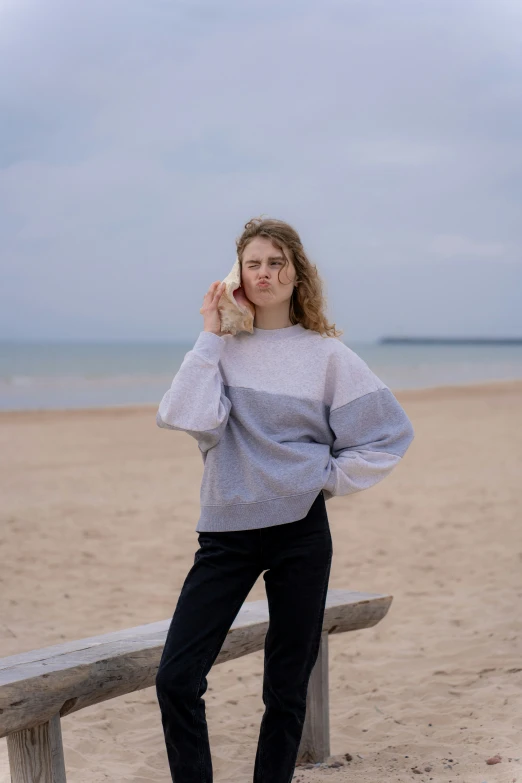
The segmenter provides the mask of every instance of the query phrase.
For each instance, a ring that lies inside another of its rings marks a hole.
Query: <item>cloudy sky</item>
[[[383,335],[521,336],[522,330],[522,4],[517,0],[223,0],[0,0],[0,338],[193,339],[202,328],[201,302],[210,283],[227,275],[235,257],[235,241],[249,217],[262,214],[288,220],[299,232],[324,281],[330,317],[344,332],[344,341],[373,340]]]

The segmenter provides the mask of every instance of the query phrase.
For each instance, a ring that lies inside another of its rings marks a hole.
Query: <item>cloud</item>
[[[507,247],[501,243],[496,243],[478,242],[468,237],[447,235],[440,235],[433,240],[430,248],[432,252],[444,258],[455,258],[466,257],[492,259],[505,258],[507,251]]]
[[[80,4],[27,1],[6,6],[0,32],[0,69],[8,76],[0,90],[0,216],[0,238],[10,273],[3,304],[19,330],[46,330],[39,314],[32,319],[31,303],[9,310],[13,291],[32,290],[48,308],[63,313],[63,330],[70,329],[70,311],[59,303],[81,289],[86,312],[100,307],[131,333],[153,321],[157,329],[199,329],[199,290],[229,268],[236,236],[250,216],[266,212],[294,223],[327,281],[333,311],[367,336],[362,307],[345,308],[342,296],[361,269],[360,287],[380,286],[374,274],[384,266],[434,264],[475,258],[485,297],[491,287],[488,264],[521,262],[522,102],[522,54],[517,36],[518,5],[510,0],[445,4],[432,0],[290,2],[262,4],[120,0]],[[165,299],[144,309],[141,297],[149,279],[152,299],[178,287],[187,292],[171,314]],[[373,315],[372,334],[386,329],[387,315],[382,308]],[[412,308],[409,330],[415,332],[423,315]],[[513,316],[512,329],[522,329],[521,317]],[[417,295],[412,287],[404,306]]]

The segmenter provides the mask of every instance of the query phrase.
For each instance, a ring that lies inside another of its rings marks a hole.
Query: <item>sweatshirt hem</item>
[[[210,532],[233,531],[264,528],[297,521],[305,518],[313,503],[323,488],[318,488],[298,495],[286,496],[265,501],[257,501],[248,504],[242,503],[219,506],[213,505],[202,505],[200,516],[196,528],[196,532]]]

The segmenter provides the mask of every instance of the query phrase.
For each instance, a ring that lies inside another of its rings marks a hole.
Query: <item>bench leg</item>
[[[328,658],[328,631],[322,633],[318,657],[310,678],[307,695],[307,704],[305,721],[297,759],[297,763],[315,763],[324,761],[330,756],[329,707]]]
[[[33,728],[20,731],[7,736],[7,741],[11,778],[11,783],[66,783],[66,779],[60,721],[60,717],[58,713],[49,722],[41,724]]]

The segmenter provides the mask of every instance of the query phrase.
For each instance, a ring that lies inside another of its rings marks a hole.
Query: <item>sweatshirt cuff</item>
[[[201,331],[196,341],[192,350],[196,352],[209,362],[217,364],[221,357],[225,344],[225,339],[212,332]]]

